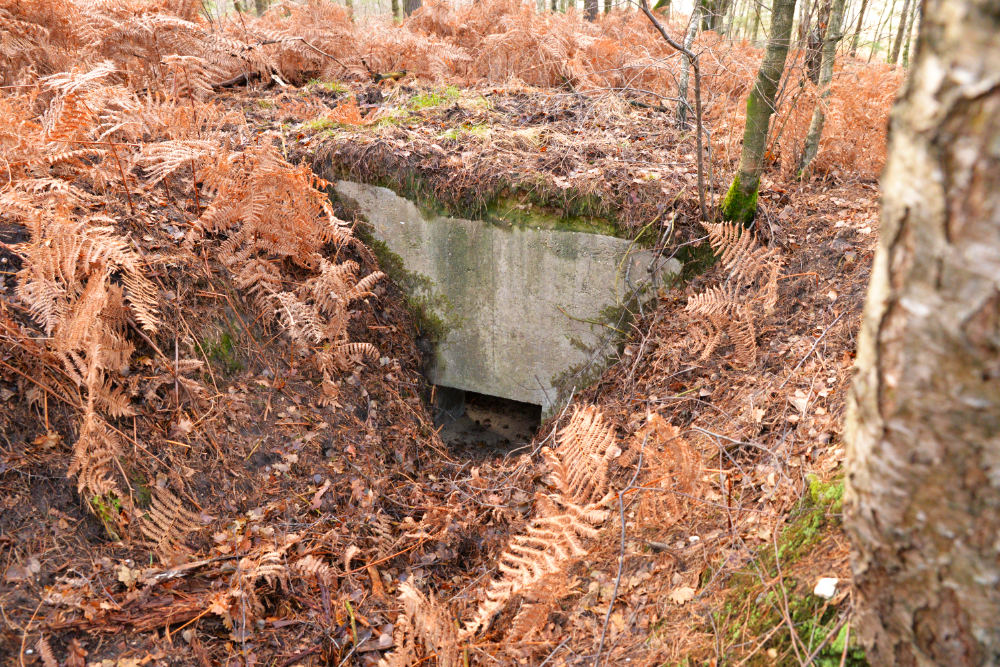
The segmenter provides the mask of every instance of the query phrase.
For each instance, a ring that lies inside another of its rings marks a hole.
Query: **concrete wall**
[[[652,252],[634,248],[628,240],[602,235],[425,215],[413,203],[384,188],[339,180],[336,194],[354,203],[373,228],[374,232],[418,279],[408,281],[412,297],[427,305],[445,324],[429,377],[434,384],[541,405],[547,413],[557,403],[560,378],[596,360],[593,371],[604,369],[616,346],[607,344],[608,328],[601,325],[611,309],[618,309],[635,287],[649,284]],[[664,272],[677,273],[681,267],[674,259]]]

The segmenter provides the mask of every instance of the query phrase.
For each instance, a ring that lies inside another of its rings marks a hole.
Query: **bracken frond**
[[[609,466],[622,452],[613,429],[595,406],[575,409],[568,425],[558,433],[556,449],[543,449],[543,455],[550,472],[547,479],[555,490],[538,498],[535,516],[523,533],[512,538],[507,548],[499,558],[497,567],[502,576],[490,582],[483,601],[471,621],[466,624],[463,635],[468,636],[488,627],[511,598],[533,590],[547,576],[562,571],[570,561],[586,555],[585,541],[594,538],[609,515],[609,507],[616,494],[609,484]]]
[[[200,529],[201,524],[197,515],[185,508],[181,500],[166,488],[155,486],[152,491],[152,500],[150,506],[139,522],[140,530],[147,540],[147,545],[165,561],[179,553],[184,553],[188,551],[184,541],[189,534]]]

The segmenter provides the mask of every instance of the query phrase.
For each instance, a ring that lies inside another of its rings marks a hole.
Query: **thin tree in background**
[[[695,118],[696,128],[695,133],[697,157],[696,155],[699,207],[702,218],[707,220],[706,192],[703,135],[703,113],[701,93],[701,74],[697,55],[689,48],[671,38],[649,6],[648,0],[639,0],[640,9],[665,41],[675,50],[682,54],[687,60],[694,74],[694,84]]]
[[[902,66],[905,68],[909,67],[910,48],[912,39],[913,27],[916,17],[919,13],[919,6],[914,6],[910,14],[909,23],[906,30],[906,37],[903,49],[902,58]]]
[[[761,8],[763,1],[759,2],[753,2],[752,4],[754,8],[754,18],[753,27],[750,40],[755,43],[757,42],[761,20]]]
[[[892,48],[889,58],[887,62],[892,65],[897,64],[901,47],[907,27],[909,26],[908,19],[910,12],[911,0],[904,0],[904,2],[896,36]]]
[[[391,0],[391,10],[394,21],[398,21],[402,18],[401,15],[400,4],[399,0]]]
[[[814,85],[819,85],[821,65],[824,54],[823,46],[832,7],[832,0],[827,0],[819,6],[818,17],[814,25],[809,28],[807,33],[806,44],[805,67],[807,76]]]
[[[913,71],[893,114],[887,164],[882,181],[882,222],[858,344],[857,369],[846,421],[847,464],[844,523],[853,546],[852,565],[859,606],[855,624],[873,665],[1000,665],[1000,318],[1000,23],[997,0],[925,0]]]
[[[870,63],[875,53],[879,48],[881,44],[883,35],[882,28],[886,25],[882,20],[888,18],[890,28],[889,33],[891,36],[891,20],[895,10],[896,0],[892,0],[891,5],[883,5],[883,11],[876,25],[875,38],[870,50],[867,62]],[[886,17],[886,10],[888,10],[888,17]]]
[[[817,153],[825,121],[825,106],[830,93],[830,84],[832,80],[838,44],[843,36],[841,28],[846,2],[845,0],[834,0],[829,9],[829,17],[822,48],[822,60],[818,77],[818,84],[820,91],[805,141],[799,172],[799,178],[805,177],[808,169]]]
[[[750,225],[756,213],[759,185],[764,165],[766,140],[771,117],[775,110],[775,98],[788,53],[795,8],[795,0],[775,0],[772,7],[770,34],[766,50],[753,88],[747,101],[745,129],[739,167],[731,185],[721,204],[721,212],[724,219]]]
[[[681,64],[682,70],[678,86],[678,99],[677,116],[679,128],[688,128],[687,113],[690,107],[688,100],[688,92],[691,64],[690,58],[684,58]],[[700,23],[700,7],[696,4],[689,20],[683,44],[685,50],[690,51]]]
[[[598,13],[598,0],[584,0],[584,6],[585,16],[587,20],[592,22],[596,20]]]
[[[716,31],[722,34],[724,27],[724,19],[729,10],[732,0],[700,0],[700,12],[703,31]]]
[[[850,57],[856,57],[858,45],[866,9],[868,6],[869,0],[862,0],[861,7],[858,16],[850,49]]]

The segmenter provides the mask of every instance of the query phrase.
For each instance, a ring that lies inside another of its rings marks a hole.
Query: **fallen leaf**
[[[668,594],[668,599],[672,602],[678,605],[683,605],[693,599],[695,594],[695,589],[687,586],[683,586],[675,589]]]

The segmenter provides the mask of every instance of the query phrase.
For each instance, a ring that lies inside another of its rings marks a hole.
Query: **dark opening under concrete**
[[[434,392],[435,426],[440,427],[442,440],[452,448],[479,450],[483,452],[509,451],[528,444],[538,429],[542,416],[542,406],[534,404],[436,385]]]

